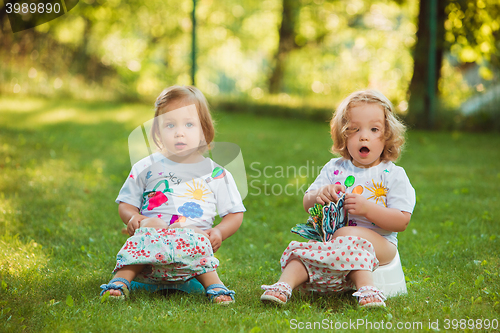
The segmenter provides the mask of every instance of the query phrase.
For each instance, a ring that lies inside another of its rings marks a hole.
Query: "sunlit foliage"
[[[193,0],[176,1],[84,0],[66,15],[32,29],[12,34],[8,20],[4,18],[0,41],[1,46],[0,91],[11,94],[53,96],[69,96],[92,99],[105,99],[151,100],[166,85],[191,83],[192,50],[191,43]],[[285,101],[299,97],[326,105],[335,104],[350,91],[367,87],[379,89],[389,97],[401,112],[408,110],[407,92],[413,72],[412,50],[415,44],[418,18],[418,0],[379,1],[375,0],[300,0],[295,28],[295,49],[287,55],[279,100]],[[278,46],[282,9],[282,0],[249,1],[223,0],[196,0],[196,84],[210,97],[230,96],[257,99],[268,98],[270,75],[275,65],[274,56]],[[458,107],[474,91],[481,91],[497,83],[500,52],[498,46],[500,23],[499,6],[496,0],[447,0],[445,28],[446,52],[440,87],[447,106]],[[477,63],[478,80],[472,83],[465,81],[462,64]],[[455,89],[465,83],[466,89]]]

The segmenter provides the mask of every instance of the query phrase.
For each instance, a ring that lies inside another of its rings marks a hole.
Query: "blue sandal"
[[[126,279],[122,278],[114,278],[107,284],[102,284],[99,288],[103,289],[100,294],[100,296],[101,296],[106,292],[110,290],[120,290],[122,294],[121,296],[109,296],[110,298],[117,299],[124,299],[129,297],[130,284]],[[112,283],[114,282],[121,282],[125,284],[126,285],[119,285]]]
[[[231,304],[229,303],[234,303],[234,296],[232,296],[236,293],[232,290],[230,290],[225,286],[221,284],[212,284],[206,288],[206,294],[209,299],[212,303],[216,303],[220,305]],[[218,297],[223,295],[228,295],[231,297],[231,301],[227,301],[215,302],[213,301]],[[217,289],[215,288],[220,288],[220,290],[216,291],[213,289]]]

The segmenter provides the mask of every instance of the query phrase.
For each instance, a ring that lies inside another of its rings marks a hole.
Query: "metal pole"
[[[427,86],[428,94],[428,103],[427,107],[428,109],[427,116],[428,114],[427,124],[430,129],[434,128],[435,123],[436,105],[436,60],[437,44],[436,40],[437,30],[437,0],[429,0],[429,43],[428,66],[428,81]]]
[[[196,0],[193,0],[192,21],[192,42],[191,63],[191,80],[193,87],[195,84],[196,62],[196,16],[195,12],[196,6]]]

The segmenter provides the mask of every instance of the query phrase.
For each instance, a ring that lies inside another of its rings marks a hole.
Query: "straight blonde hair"
[[[161,148],[161,137],[158,120],[158,116],[165,113],[168,105],[173,102],[184,101],[188,103],[192,102],[196,107],[206,144],[208,147],[213,140],[215,135],[215,131],[214,122],[211,116],[208,103],[202,92],[197,88],[193,86],[172,86],[162,91],[155,103],[155,116],[151,130],[153,141],[160,150]]]

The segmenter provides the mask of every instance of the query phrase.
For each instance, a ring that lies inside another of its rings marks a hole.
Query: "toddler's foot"
[[[212,284],[206,288],[206,293],[212,303],[216,303],[221,305],[226,304],[234,303],[234,296],[232,296],[236,293],[232,290],[229,290],[228,288],[221,284]]]
[[[100,295],[102,296],[104,293],[109,292],[111,298],[125,298],[129,296],[130,284],[127,279],[121,278],[113,278],[108,284],[104,284],[99,287],[104,290],[102,290]]]
[[[121,290],[119,289],[109,289],[110,296],[121,296],[123,294]],[[127,287],[126,286],[124,283],[120,282],[115,282],[114,284],[118,285],[119,287],[121,284],[122,288],[122,289]]]
[[[370,286],[363,286],[356,291],[353,295],[358,298],[358,304],[362,307],[384,307],[386,306],[384,301],[386,298],[380,290],[374,287]]]
[[[230,296],[226,295],[221,295],[212,299],[212,302],[215,303],[231,303],[233,300]],[[224,290],[222,289],[217,288],[213,290],[215,291]]]
[[[264,303],[273,303],[277,304],[282,305],[286,304],[292,293],[292,289],[290,285],[284,282],[278,282],[272,285],[262,285],[261,288],[265,291],[261,297],[261,301]]]

